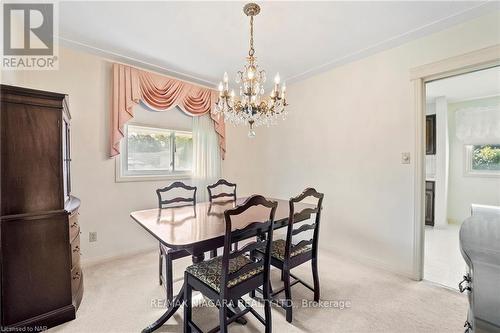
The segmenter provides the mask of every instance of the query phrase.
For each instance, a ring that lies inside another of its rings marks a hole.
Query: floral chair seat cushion
[[[284,261],[285,257],[285,249],[286,241],[283,239],[279,239],[272,242],[272,249],[271,256],[278,259],[282,261]],[[296,248],[295,247],[289,256],[293,257],[311,250],[311,246],[306,245]]]
[[[194,264],[186,268],[187,272],[206,284],[216,291],[220,292],[220,282],[222,271],[222,257],[216,257],[209,260]],[[229,260],[229,273],[234,273],[246,265],[253,262],[250,259],[244,256],[239,256]],[[228,287],[230,288],[262,272],[264,266],[260,266],[232,280],[228,281]]]

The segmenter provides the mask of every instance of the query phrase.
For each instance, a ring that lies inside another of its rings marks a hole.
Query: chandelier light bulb
[[[223,79],[224,83],[228,83],[228,76],[227,72],[224,72],[224,74]]]
[[[247,75],[248,79],[252,80],[253,78],[254,80],[255,74],[255,70],[254,66],[250,66],[247,71]]]
[[[233,98],[234,100],[235,94],[234,89],[232,89],[230,95],[232,100]]]
[[[279,73],[277,73],[274,79],[275,84],[279,84],[280,82],[280,77]]]
[[[221,82],[219,82],[218,88],[219,92],[222,92],[224,87],[223,88],[223,83]]]

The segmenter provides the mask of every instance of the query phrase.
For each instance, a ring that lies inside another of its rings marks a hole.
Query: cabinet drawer
[[[70,243],[78,234],[79,236],[80,228],[78,218],[79,217],[79,213],[77,210],[70,215],[68,220],[69,222],[69,235]]]
[[[72,263],[71,267],[74,268],[75,266],[79,266],[81,253],[80,244],[80,237],[78,234],[77,237],[72,241],[71,246],[71,251]]]
[[[77,264],[71,271],[71,287],[72,295],[76,295],[77,292],[79,288],[80,284],[82,280],[82,276],[81,267],[78,265]]]

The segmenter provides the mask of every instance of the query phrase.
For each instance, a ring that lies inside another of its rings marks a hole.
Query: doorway
[[[418,281],[423,280],[424,276],[425,220],[425,166],[426,148],[425,135],[426,110],[425,87],[426,83],[429,82],[471,72],[494,67],[500,65],[500,45],[492,46],[417,67],[413,68],[410,72],[410,78],[413,88],[414,106],[414,110],[416,117],[415,138],[414,175],[414,213],[413,226],[414,230],[413,253],[413,278]]]
[[[425,218],[424,237],[425,241],[423,279],[458,290],[458,283],[467,269],[459,248],[459,232],[461,224],[470,214],[472,204],[500,206],[500,102],[500,67],[496,66],[427,82],[425,84],[425,191],[424,214]]]

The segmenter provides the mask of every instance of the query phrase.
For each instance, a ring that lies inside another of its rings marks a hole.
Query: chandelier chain
[[[250,45],[249,56],[253,56],[255,54],[254,45],[254,36],[253,38],[254,31],[254,27],[253,22],[254,16],[251,16],[250,19]]]

